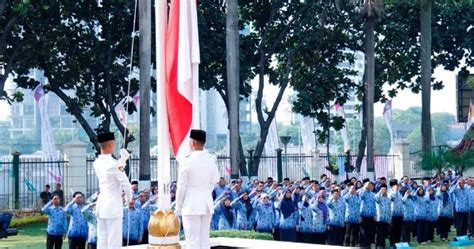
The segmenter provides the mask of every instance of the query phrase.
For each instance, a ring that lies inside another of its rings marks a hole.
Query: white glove
[[[130,156],[129,152],[125,149],[121,149],[120,152],[120,160],[124,160],[122,161],[125,162],[130,158]]]

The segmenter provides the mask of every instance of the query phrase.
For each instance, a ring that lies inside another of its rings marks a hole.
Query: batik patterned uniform
[[[301,202],[298,204],[300,217],[299,220],[299,231],[303,233],[313,233],[313,216],[311,208],[308,202]]]
[[[85,243],[88,237],[88,224],[81,211],[84,206],[85,205],[74,203],[75,202],[70,202],[66,207],[65,209],[66,213],[70,215],[71,216],[68,233],[68,237],[70,240],[73,239],[79,239],[77,243],[85,245]]]
[[[48,215],[48,219],[47,232],[50,235],[65,235],[68,228],[67,224],[66,214],[63,207],[59,206],[57,207],[53,206],[51,201],[42,208],[42,212]]]
[[[132,245],[138,243],[142,239],[143,233],[143,219],[142,212],[140,209],[134,208],[124,208],[123,219],[123,230],[122,234],[124,242],[126,243],[127,239],[129,240],[129,244]]]
[[[455,221],[456,233],[457,236],[462,236],[467,235],[468,225],[469,213],[471,209],[469,197],[470,193],[470,189],[465,185],[463,189],[456,185],[456,186],[451,187],[450,192],[454,200]]]
[[[82,208],[81,212],[82,212],[85,219],[88,223],[88,234],[87,243],[96,245],[97,243],[97,218],[94,212],[91,207],[91,204],[89,204]]]
[[[250,197],[246,203],[243,202],[243,199],[239,198],[236,198],[231,204],[237,215],[236,224],[236,228],[239,230],[252,230],[253,228],[254,221],[255,217],[250,199]]]
[[[361,200],[358,194],[356,195],[352,194],[351,192],[347,192],[344,196],[344,199],[346,203],[345,222],[352,223],[360,223],[361,207]]]
[[[223,213],[223,212],[227,211],[223,209],[227,208],[223,204],[218,201],[217,201],[214,206],[215,214],[218,214],[219,219],[218,224],[216,229],[221,230],[227,230],[234,229],[235,225],[234,226],[235,220],[234,213],[231,207],[230,206],[226,217]]]
[[[345,222],[344,224],[345,216],[345,210],[346,206],[344,200],[340,198],[336,200],[332,196],[327,200],[327,205],[329,209],[329,217],[327,222],[329,226],[328,235],[328,245],[343,245],[344,237],[344,232]]]
[[[254,203],[254,212],[256,212],[256,218],[255,216],[256,226],[256,230],[260,232],[269,232],[271,233],[276,224],[275,217],[275,212],[274,207],[272,202],[268,202],[267,204],[262,203],[261,201],[258,201]]]

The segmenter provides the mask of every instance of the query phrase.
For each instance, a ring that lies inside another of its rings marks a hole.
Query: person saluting
[[[99,189],[100,193],[96,204],[97,226],[97,248],[101,248],[114,249],[121,248],[122,242],[122,228],[123,208],[124,204],[122,198],[122,192],[127,202],[133,202],[131,185],[124,171],[126,161],[129,157],[129,153],[124,149],[120,150],[121,159],[117,160],[111,156],[115,148],[115,142],[114,133],[107,132],[98,135],[97,139],[100,145],[101,153],[94,163],[94,169],[99,182]]]

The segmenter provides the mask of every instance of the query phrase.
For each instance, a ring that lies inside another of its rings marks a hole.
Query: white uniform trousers
[[[186,249],[210,249],[210,225],[212,214],[207,214],[205,215],[183,215],[182,217],[183,227],[185,235],[186,241]]]
[[[122,245],[122,218],[116,218],[114,219],[98,219],[97,230],[97,249],[121,249]]]

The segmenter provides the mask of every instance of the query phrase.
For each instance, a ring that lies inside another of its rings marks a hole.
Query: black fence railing
[[[38,158],[20,158],[18,166],[18,170],[15,169],[15,164],[11,161],[6,161],[0,162],[0,179],[3,179],[0,183],[0,210],[5,210],[18,208],[23,209],[36,209],[42,206],[40,194],[44,189],[45,184],[51,184],[51,191],[54,190],[56,180],[49,174],[53,171],[63,177],[67,163],[67,161],[43,161]],[[65,183],[65,178],[61,178],[61,182],[64,187]],[[18,186],[18,192],[14,191]],[[18,171],[18,175],[14,174]]]

